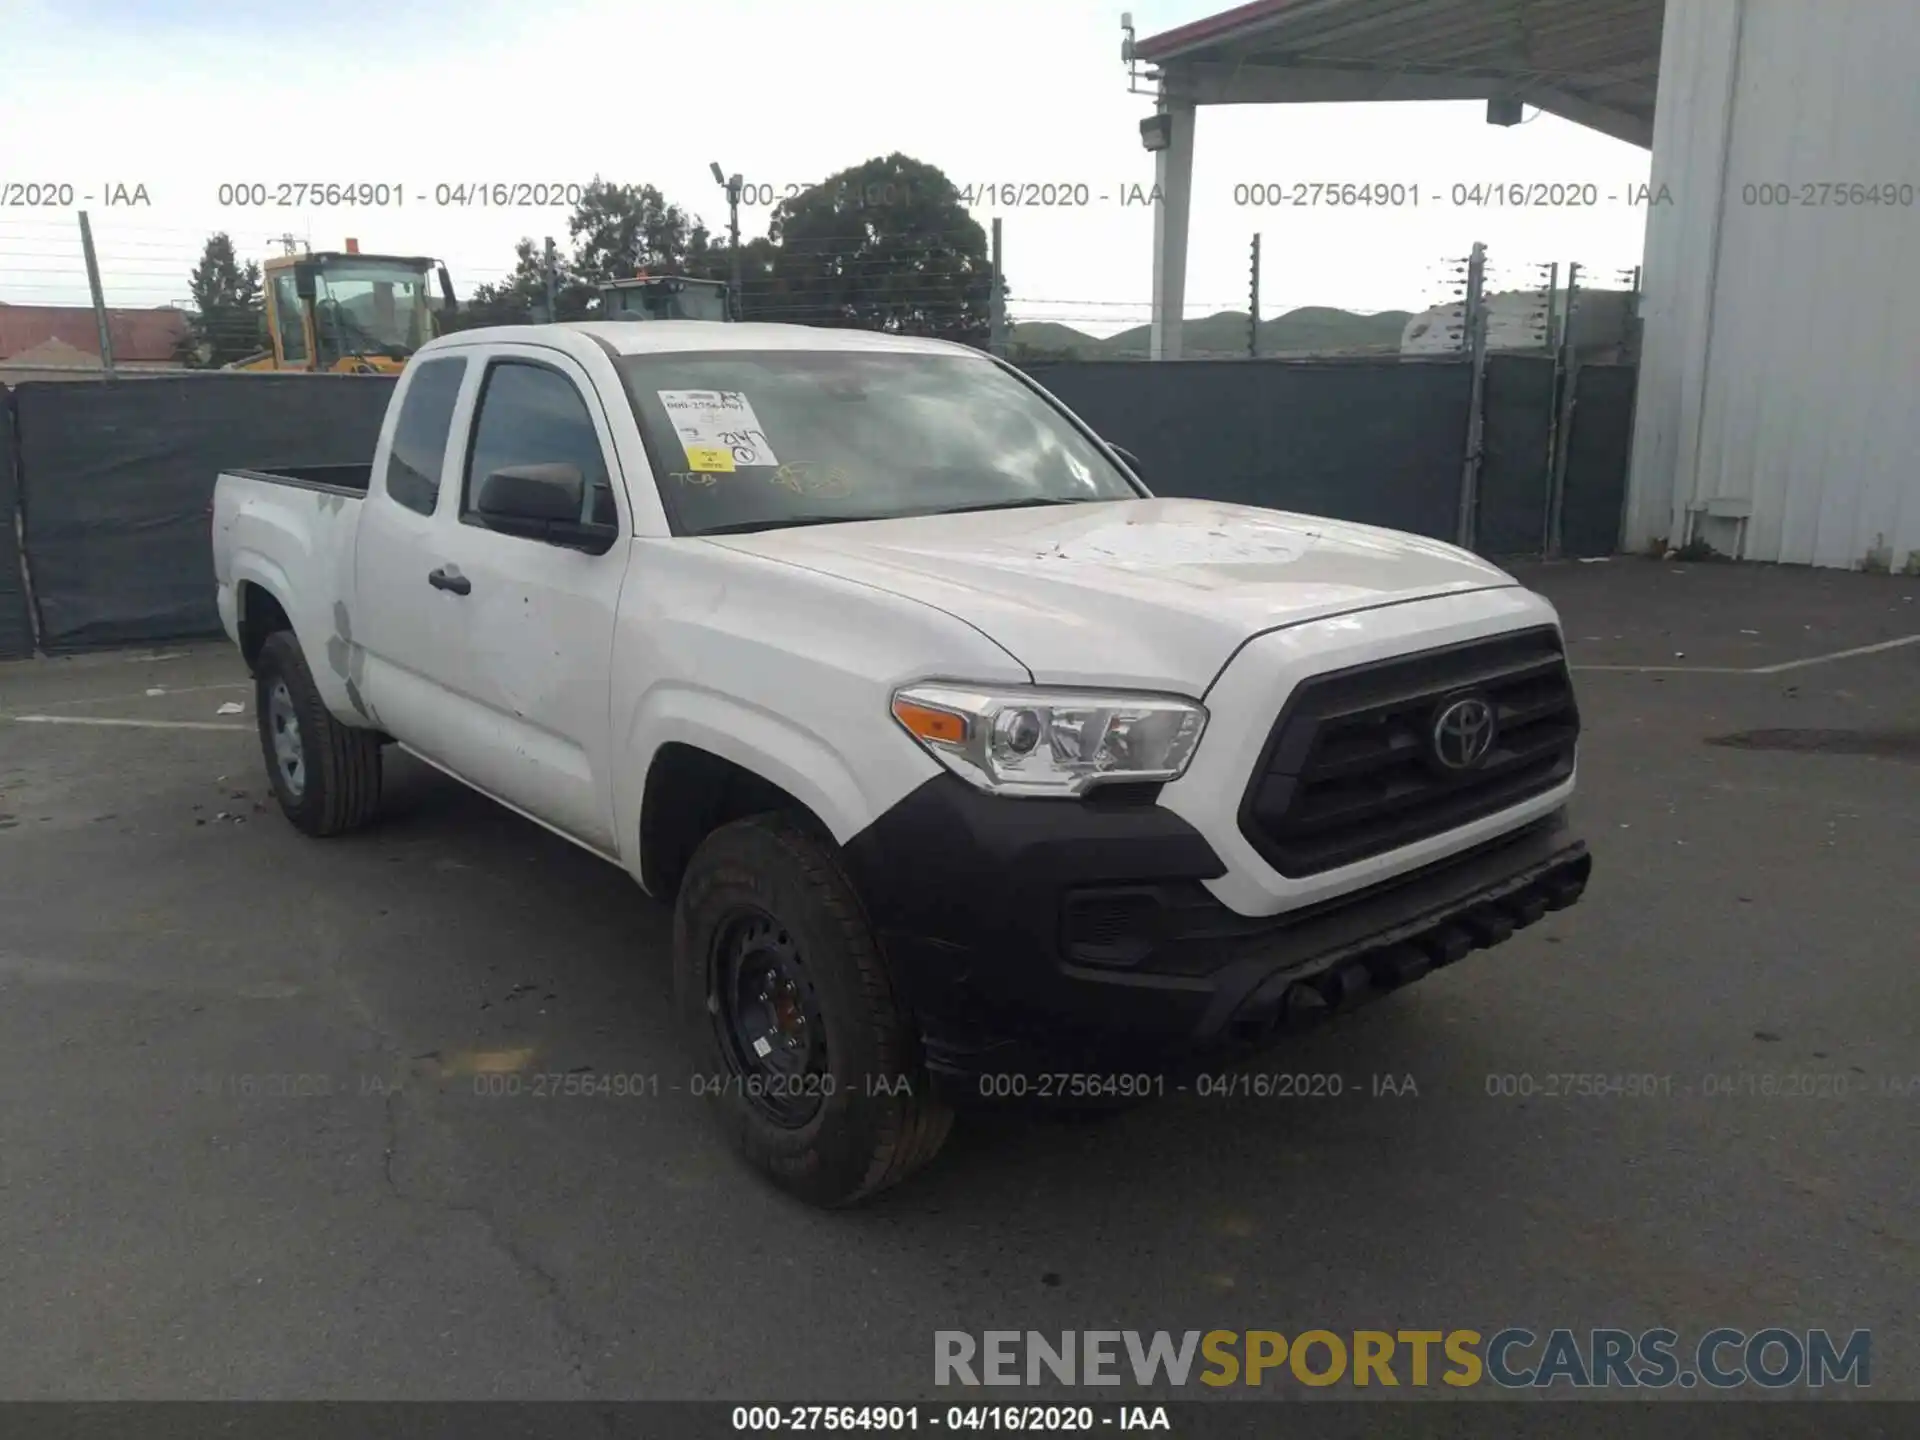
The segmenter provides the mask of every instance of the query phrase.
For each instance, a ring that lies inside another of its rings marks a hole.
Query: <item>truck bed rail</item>
[[[364,498],[371,486],[372,464],[335,464],[331,465],[285,466],[271,470],[259,469],[232,469],[225,473],[260,481],[345,495],[354,498]]]

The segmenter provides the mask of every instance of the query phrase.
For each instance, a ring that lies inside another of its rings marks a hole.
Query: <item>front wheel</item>
[[[267,638],[255,663],[256,713],[262,750],[272,787],[284,814],[301,832],[318,837],[332,836],[363,826],[378,809],[382,777],[380,736],[370,731],[340,724],[329,711],[316,686],[300,646],[292,632],[280,631]]]
[[[701,1072],[696,1086],[709,1095],[735,1149],[779,1187],[817,1206],[846,1206],[890,1187],[933,1158],[949,1134],[953,1112],[934,1098],[917,1059],[917,1036],[896,1000],[884,959],[832,848],[784,817],[768,814],[723,826],[701,843],[682,883],[675,911],[675,987]]]

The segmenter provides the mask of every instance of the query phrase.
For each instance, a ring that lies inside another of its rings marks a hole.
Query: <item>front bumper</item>
[[[1077,803],[986,796],[955,776],[931,779],[846,847],[847,868],[881,940],[902,998],[921,1026],[929,1071],[966,1091],[987,1074],[1111,1073],[1144,1065],[1161,1067],[1255,1043],[1419,978],[1580,899],[1592,861],[1564,806],[1544,819],[1357,892],[1277,915],[1244,917],[1217,901],[1203,884],[1226,871],[1218,855],[1190,824],[1148,797]]]

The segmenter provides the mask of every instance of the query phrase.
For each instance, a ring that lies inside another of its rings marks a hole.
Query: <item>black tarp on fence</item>
[[[16,542],[15,517],[18,511],[18,491],[10,391],[0,386],[0,659],[20,658],[33,653],[32,624]]]
[[[216,374],[114,383],[26,383],[12,391],[19,468],[0,442],[0,514],[11,475],[20,492],[29,570],[44,648],[53,653],[217,634],[208,513],[215,474],[228,468],[367,462],[394,382],[386,378]],[[1471,400],[1471,369],[1465,360],[1381,359],[1033,363],[1025,368],[1110,440],[1136,453],[1154,491],[1317,514],[1454,539]],[[1553,366],[1550,358],[1494,355],[1486,376],[1477,548],[1494,557],[1540,553],[1547,510]],[[1566,554],[1607,554],[1615,548],[1624,492],[1634,381],[1630,365],[1580,368],[1567,460],[1562,529]],[[0,655],[26,652],[31,635],[8,526],[0,541]]]
[[[389,378],[295,375],[212,375],[122,383],[27,383],[15,390],[27,549],[44,650],[53,653],[218,633],[210,543],[210,506],[215,475],[222,469],[366,461],[375,446],[393,381]]]
[[[1552,412],[1555,392],[1555,362],[1550,356],[1488,355],[1483,395],[1482,459],[1478,485],[1475,549],[1490,558],[1532,556],[1542,553],[1547,517]]]
[[[1575,371],[1575,402],[1569,430],[1562,507],[1562,551],[1568,556],[1602,556],[1614,553],[1620,544],[1638,370],[1631,364],[1583,365]]]
[[[1465,362],[1408,362],[1396,357],[1363,361],[1188,361],[1177,363],[1110,361],[1035,363],[1022,367],[1107,439],[1133,452],[1142,461],[1146,483],[1158,494],[1197,497],[1303,512],[1452,539],[1455,532],[1471,393],[1471,369]]]

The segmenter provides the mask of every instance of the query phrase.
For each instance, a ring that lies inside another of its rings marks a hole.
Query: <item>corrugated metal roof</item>
[[[1138,42],[1134,51],[1142,61],[1151,62],[1170,57],[1198,44],[1228,38],[1235,32],[1254,25],[1295,4],[1298,0],[1253,0],[1233,9],[1183,25]]]
[[[1205,66],[1383,73],[1485,80],[1489,89],[1531,101],[1559,96],[1652,125],[1665,0],[1299,0],[1260,0],[1137,42],[1136,57],[1169,73]]]

